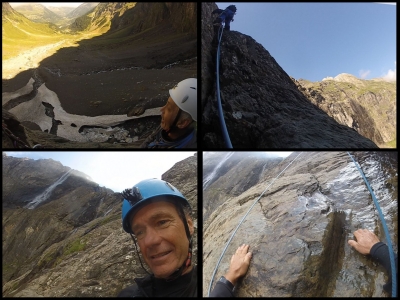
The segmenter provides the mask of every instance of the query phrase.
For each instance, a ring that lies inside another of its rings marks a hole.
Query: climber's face
[[[162,116],[161,123],[161,128],[167,132],[170,130],[173,123],[179,111],[179,108],[172,99],[170,96],[165,106],[161,108],[161,118]]]
[[[157,278],[166,278],[172,274],[183,265],[188,256],[189,243],[182,220],[179,216],[175,205],[166,201],[158,201],[149,204],[138,210],[133,217],[131,224],[132,230],[138,241],[139,247],[145,261]],[[192,219],[187,216],[187,221],[190,233],[193,234],[194,229]],[[189,267],[184,273],[189,272],[193,267]]]

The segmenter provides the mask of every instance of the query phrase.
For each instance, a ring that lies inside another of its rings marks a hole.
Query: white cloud
[[[396,81],[396,67],[395,68],[394,70],[389,69],[387,73],[381,77],[383,78],[383,79],[387,81]],[[394,63],[395,65],[396,66],[396,60]]]
[[[396,70],[392,70],[390,69],[387,74],[383,76],[383,80],[384,79],[388,81],[396,81]]]
[[[277,155],[281,157],[286,157],[290,155],[290,154],[294,152],[275,152],[267,151],[267,153]]]
[[[360,70],[359,72],[359,76],[361,79],[365,79],[370,73],[372,71],[368,70]]]

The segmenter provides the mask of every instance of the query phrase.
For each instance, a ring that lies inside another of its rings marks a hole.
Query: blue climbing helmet
[[[158,200],[162,197],[163,200],[172,201],[175,205],[184,225],[186,234],[189,241],[189,246],[187,259],[184,262],[181,267],[168,277],[168,280],[173,280],[179,277],[184,271],[187,268],[191,265],[192,251],[192,240],[183,207],[187,206],[190,210],[192,208],[186,198],[171,184],[165,181],[157,179],[147,179],[138,183],[131,189],[126,189],[121,193],[124,197],[122,208],[122,221],[123,229],[128,233],[129,233],[134,243],[136,251],[143,269],[150,274],[143,265],[131,228],[131,221],[134,213],[144,206]]]
[[[132,219],[134,212],[145,205],[150,203],[162,196],[169,200],[182,205],[190,207],[188,200],[171,184],[165,181],[157,179],[147,179],[138,183],[131,189],[124,190],[122,194],[124,198],[122,206],[122,225],[125,232],[133,234],[130,223]],[[187,225],[184,223],[186,232]]]

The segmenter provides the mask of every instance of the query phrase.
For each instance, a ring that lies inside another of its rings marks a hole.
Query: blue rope
[[[396,270],[395,265],[394,254],[388,229],[383,215],[378,202],[373,191],[368,182],[364,174],[361,169],[357,164],[353,157],[351,156],[349,152],[347,152],[350,157],[353,161],[363,178],[369,190],[379,214],[379,217],[383,226],[386,238],[388,244],[390,260],[391,264],[392,282],[392,297],[396,297],[396,291],[397,287],[396,278]]]
[[[216,67],[217,77],[217,90],[218,106],[219,118],[222,130],[223,137],[227,148],[233,148],[230,140],[229,133],[228,133],[224,118],[220,96],[219,75],[219,68],[220,48],[220,44],[222,37],[223,30],[223,26],[221,25],[219,29],[218,36],[219,37],[217,55]]]
[[[302,154],[302,152],[299,154],[280,172],[266,188],[261,194],[255,201],[243,217],[232,234],[225,247],[221,255],[212,275],[209,286],[208,293],[208,298],[210,295],[210,293],[213,281],[214,278],[219,265],[224,255],[224,254],[232,239],[239,227],[254,206],[260,199],[267,190],[274,182],[277,178],[279,178],[282,173]]]

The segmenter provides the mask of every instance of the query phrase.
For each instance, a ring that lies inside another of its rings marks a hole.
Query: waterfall
[[[103,217],[107,216],[113,209],[114,208],[110,208],[104,215]]]
[[[97,218],[100,210],[100,208],[103,202],[104,198],[103,196],[100,200],[99,204],[97,208],[96,217],[94,218]]]
[[[55,188],[57,186],[66,180],[72,170],[71,168],[69,171],[68,171],[64,174],[55,182],[50,186],[41,194],[35,197],[35,199],[26,205],[25,208],[32,209],[33,209],[42,202],[48,199],[52,192]]]
[[[207,178],[203,180],[203,190],[204,190],[214,181],[212,181],[217,173],[217,171],[232,155],[236,152],[228,152],[228,153],[214,169],[207,177]]]

